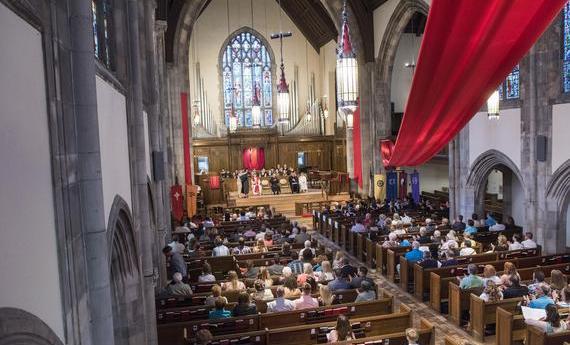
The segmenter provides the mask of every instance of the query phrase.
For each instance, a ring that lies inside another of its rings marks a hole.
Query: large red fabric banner
[[[265,161],[264,152],[264,148],[247,148],[243,150],[242,157],[242,161],[244,169],[255,170],[260,170],[264,167]]]
[[[560,11],[567,0],[433,0],[431,6],[408,101],[406,106],[402,123],[395,145],[388,141],[381,142],[384,166],[415,166],[426,162],[444,147],[466,124],[532,46]]]
[[[356,180],[359,187],[362,188],[363,186],[362,175],[362,162],[361,149],[360,110],[359,106],[355,111],[353,115],[353,151],[353,162],[354,176]]]

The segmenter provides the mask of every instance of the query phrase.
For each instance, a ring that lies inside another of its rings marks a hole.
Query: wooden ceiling
[[[337,40],[338,34],[334,21],[323,4],[324,0],[282,0],[281,5],[284,11],[295,24],[317,52],[324,45],[331,40]],[[374,61],[373,11],[388,0],[347,0],[350,7],[354,15],[361,37],[364,52],[364,57],[367,62]],[[185,2],[191,0],[157,0],[159,4],[157,14],[157,19],[165,18],[168,23],[166,38],[166,57],[168,61],[172,61],[173,45],[174,34],[179,20],[184,20],[179,16]],[[210,0],[206,0],[206,4],[202,10],[209,4]]]
[[[325,44],[332,40],[336,40],[338,33],[336,29],[335,24],[320,0],[282,0],[281,5],[284,11],[295,24],[317,52]],[[281,1],[275,0],[279,3]]]

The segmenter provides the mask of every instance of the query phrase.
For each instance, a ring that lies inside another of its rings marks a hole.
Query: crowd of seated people
[[[468,267],[468,275],[460,279],[460,289],[467,289],[482,288],[483,290],[479,297],[486,302],[496,302],[505,299],[521,297],[525,300],[521,303],[531,308],[542,309],[546,310],[546,319],[538,321],[527,319],[527,323],[538,327],[548,333],[554,333],[567,330],[569,321],[560,319],[556,305],[567,307],[570,302],[570,287],[564,274],[559,270],[551,270],[550,282],[546,282],[544,272],[538,267],[533,273],[533,280],[527,285],[523,284],[514,264],[510,262],[506,262],[503,267],[504,273],[501,277],[497,276],[495,268],[491,265],[486,265],[482,277],[477,274],[477,266],[471,263]]]

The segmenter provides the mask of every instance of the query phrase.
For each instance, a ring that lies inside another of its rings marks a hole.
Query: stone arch
[[[116,195],[110,212],[107,233],[109,255],[110,275],[114,336],[116,345],[144,343],[145,339],[144,321],[145,317],[143,308],[139,307],[143,297],[142,288],[142,281],[137,244],[137,239],[134,229],[131,213],[127,204],[121,197]]]
[[[401,0],[393,12],[383,36],[376,60],[375,67],[375,93],[374,97],[376,103],[374,119],[376,139],[375,142],[381,139],[388,138],[391,134],[391,84],[393,68],[398,47],[401,36],[406,26],[414,14],[418,12],[427,16],[429,9],[428,4],[423,0]],[[382,167],[381,156],[379,151],[375,150],[375,154],[374,164],[377,172]]]
[[[0,309],[0,345],[19,345],[23,344],[36,345],[64,345],[55,334],[49,326],[36,316],[21,309],[15,308],[5,307]]]
[[[511,159],[503,153],[497,150],[492,149],[480,154],[475,160],[469,170],[465,188],[468,193],[472,193],[473,207],[474,212],[480,215],[483,215],[483,206],[485,194],[485,188],[488,177],[492,170],[496,169],[502,172],[504,177],[510,178],[515,177],[519,182],[526,199],[526,190],[523,177],[519,169]],[[512,204],[509,199],[505,199],[504,209],[512,208]]]
[[[569,217],[568,206],[570,203],[570,160],[568,160],[558,168],[553,174],[547,185],[546,192],[546,206],[547,210],[545,238],[545,245],[553,248],[557,252],[565,252],[568,250],[567,241],[566,225]]]

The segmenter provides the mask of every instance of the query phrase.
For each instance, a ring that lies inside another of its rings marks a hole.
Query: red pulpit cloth
[[[170,190],[171,205],[172,215],[176,220],[180,222],[182,220],[184,207],[183,206],[183,194],[181,185],[173,185]]]
[[[210,176],[209,181],[209,185],[211,190],[219,189],[220,187],[220,176],[216,176],[218,175],[214,176]]]
[[[568,0],[433,0],[430,10],[409,97],[398,137],[394,146],[388,141],[381,142],[384,166],[414,166],[424,163],[440,151],[468,122],[542,34]]]

